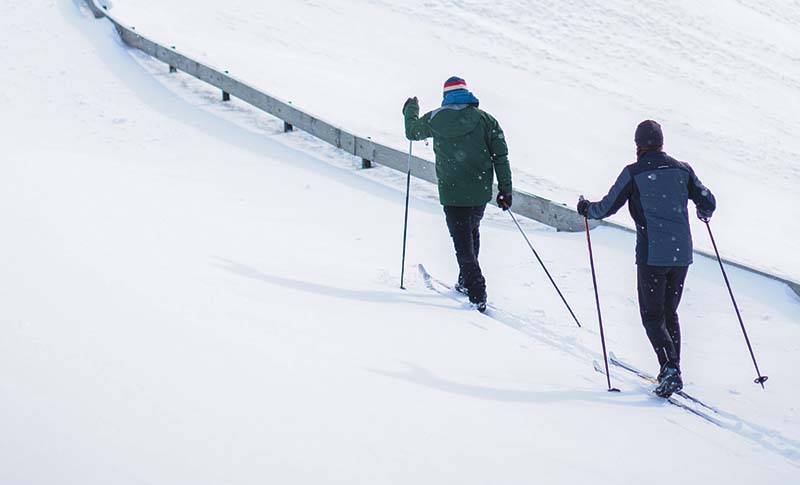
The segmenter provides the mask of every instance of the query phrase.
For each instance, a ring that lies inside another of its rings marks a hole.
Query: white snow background
[[[454,74],[463,77],[486,109],[500,121],[508,140],[516,187],[574,206],[580,193],[595,201],[606,193],[623,166],[635,161],[634,130],[639,121],[653,117],[664,126],[666,152],[690,163],[720,201],[714,222],[723,255],[800,281],[800,193],[800,116],[800,7],[795,0],[636,1],[531,0],[340,0],[308,1],[114,0],[113,12],[139,29],[250,82],[334,123],[406,150],[400,110],[407,96],[419,96],[422,113],[439,106],[443,81]],[[693,219],[697,247],[712,250],[703,226]],[[612,220],[631,225],[627,210]],[[433,160],[432,148],[417,150]]]
[[[482,230],[482,262],[496,319],[426,289],[413,266],[422,262],[436,277],[452,282],[457,270],[434,187],[413,182],[406,292],[398,290],[405,176],[384,168],[360,172],[358,161],[301,133],[283,134],[282,123],[235,100],[221,104],[219,92],[125,47],[108,21],[95,21],[78,0],[46,0],[33,5],[9,2],[0,6],[0,59],[5,68],[0,129],[4,140],[0,184],[0,484],[268,483],[589,483],[790,484],[800,477],[800,423],[797,361],[800,348],[800,300],[783,285],[739,270],[728,270],[763,372],[771,376],[764,390],[753,384],[754,370],[715,261],[699,257],[690,271],[681,311],[685,389],[723,411],[721,428],[654,397],[639,379],[615,370],[611,375],[621,394],[605,393],[605,377],[592,368],[601,355],[584,234],[563,234],[527,220],[523,225],[585,327],[577,329],[508,216],[490,208]],[[518,185],[549,196],[601,195],[630,156],[633,126],[644,116],[663,120],[669,152],[688,160],[720,198],[719,237],[728,255],[796,273],[797,164],[797,108],[797,7],[776,15],[778,2],[638,3],[632,12],[616,1],[593,7],[587,2],[497,2],[496,9],[471,1],[167,2],[117,0],[111,8],[143,32],[210,62],[343,126],[403,145],[400,108],[406,95],[417,94],[433,108],[444,77],[459,73],[506,129]],[[633,235],[603,227],[592,232],[608,348],[650,373],[657,371],[636,307]]]

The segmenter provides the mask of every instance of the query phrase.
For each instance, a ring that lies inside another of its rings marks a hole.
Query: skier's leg
[[[472,237],[472,207],[466,207],[444,206],[444,211],[449,232],[453,241],[461,276],[465,285],[469,290],[471,300],[473,300],[473,293],[477,291],[482,283],[482,278],[474,252],[474,247]]]
[[[476,206],[472,212],[470,222],[472,229],[472,233],[473,249],[476,261],[478,259],[480,246],[480,234],[479,230],[480,222],[484,214],[485,206]],[[463,274],[459,272],[456,288],[459,291],[463,293],[468,293],[468,291]]]
[[[674,267],[667,273],[666,290],[666,295],[664,309],[665,326],[675,347],[677,362],[680,363],[681,339],[680,326],[677,311],[682,295],[684,287],[684,283],[688,270],[688,266],[684,267]]]
[[[478,206],[474,207],[473,216],[473,241],[474,253],[477,260],[479,255],[480,243],[480,224],[485,212],[485,205],[483,206]]]
[[[476,206],[472,208],[471,220],[472,230],[473,253],[475,259],[474,263],[475,272],[472,277],[472,281],[470,293],[474,297],[473,301],[485,301],[486,297],[486,290],[485,279],[481,270],[478,258],[480,246],[480,223],[484,215],[485,209],[485,205],[481,206]]]
[[[669,361],[677,364],[678,358],[675,347],[665,326],[664,312],[666,284],[666,273],[669,268],[644,265],[637,265],[638,294],[640,313],[647,335],[656,354],[661,368]]]

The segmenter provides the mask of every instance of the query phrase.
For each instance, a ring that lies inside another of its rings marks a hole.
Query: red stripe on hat
[[[466,87],[466,82],[462,80],[458,81],[448,82],[447,81],[444,85],[445,88],[455,86],[462,85]]]

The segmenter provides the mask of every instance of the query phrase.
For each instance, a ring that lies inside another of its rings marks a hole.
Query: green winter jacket
[[[411,100],[404,109],[406,137],[410,140],[421,140],[433,136],[440,203],[447,206],[473,206],[484,205],[491,200],[495,172],[497,174],[499,192],[512,192],[512,180],[507,147],[503,132],[498,123],[492,116],[476,107],[468,105],[449,105],[427,113],[419,119],[419,104]]]

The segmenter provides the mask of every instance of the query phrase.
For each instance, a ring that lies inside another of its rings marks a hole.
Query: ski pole
[[[536,258],[542,267],[547,276],[572,316],[578,327],[582,327],[580,323],[563,295],[541,259],[518,222],[513,212],[509,209],[506,209],[527,243]]]
[[[404,284],[404,274],[406,250],[408,217],[410,186],[412,151],[413,141],[409,140],[408,166],[407,173],[406,195],[405,202],[405,209],[404,224],[403,239],[402,258],[401,275],[400,288],[405,290]]]
[[[590,258],[590,263],[595,297],[600,331],[602,349],[609,392],[620,392],[618,388],[612,388],[610,378],[606,346],[604,336],[604,332],[600,307],[598,290],[594,265],[593,260],[593,255],[588,223],[588,218],[584,216],[585,233],[586,231],[588,249]],[[580,199],[584,199],[582,195]]]
[[[730,295],[736,313],[746,342],[758,376],[754,381],[756,384],[760,384],[764,389],[764,383],[769,377],[760,373],[752,347],[745,328],[742,317],[735,299],[725,270],[711,230],[709,220],[707,219],[701,219],[706,225],[723,277]]]

